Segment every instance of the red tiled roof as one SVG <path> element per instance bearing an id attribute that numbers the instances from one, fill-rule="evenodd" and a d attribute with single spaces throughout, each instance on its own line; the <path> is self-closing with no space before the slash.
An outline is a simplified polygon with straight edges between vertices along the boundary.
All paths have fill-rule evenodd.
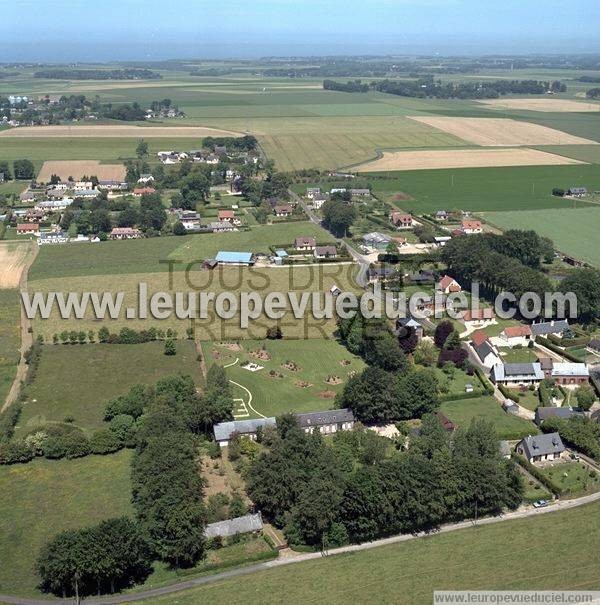
<path id="1" fill-rule="evenodd" d="M 486 333 L 481 330 L 478 330 L 472 334 L 471 341 L 477 346 L 479 346 L 489 339 Z"/>
<path id="2" fill-rule="evenodd" d="M 494 310 L 491 308 L 480 308 L 472 311 L 470 310 L 465 311 L 463 315 L 463 321 L 484 320 L 488 320 L 494 318 Z"/>
<path id="3" fill-rule="evenodd" d="M 218 212 L 218 216 L 219 220 L 231 218 L 235 218 L 235 214 L 234 211 L 230 210 L 219 210 Z"/>
<path id="4" fill-rule="evenodd" d="M 17 227 L 17 231 L 39 231 L 39 224 L 35 223 L 26 223 L 24 224 L 18 224 Z"/>
<path id="5" fill-rule="evenodd" d="M 444 275 L 441 279 L 439 283 L 440 283 L 440 287 L 445 290 L 448 287 L 455 281 L 454 278 L 451 277 L 447 275 Z"/>
<path id="6" fill-rule="evenodd" d="M 462 223 L 462 228 L 465 229 L 481 229 L 482 225 L 481 221 L 477 220 L 463 220 Z"/>
<path id="7" fill-rule="evenodd" d="M 513 338 L 529 336 L 533 333 L 532 332 L 530 326 L 526 325 L 519 325 L 517 326 L 511 326 L 504 329 L 505 335 L 509 338 Z"/>

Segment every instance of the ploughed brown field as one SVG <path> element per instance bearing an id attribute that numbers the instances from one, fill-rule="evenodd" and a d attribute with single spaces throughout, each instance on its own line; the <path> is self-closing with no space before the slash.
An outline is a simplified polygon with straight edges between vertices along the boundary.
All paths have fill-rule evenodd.
<path id="1" fill-rule="evenodd" d="M 561 131 L 536 124 L 503 118 L 481 118 L 430 116 L 416 116 L 410 118 L 433 127 L 476 145 L 487 146 L 578 145 L 585 144 L 598 145 L 595 141 L 575 136 Z"/>
<path id="2" fill-rule="evenodd" d="M 356 167 L 356 171 L 367 172 L 455 168 L 484 167 L 519 166 L 580 164 L 584 162 L 554 154 L 526 148 L 512 148 L 508 149 L 468 149 L 384 152 L 383 157 Z"/>
<path id="3" fill-rule="evenodd" d="M 185 127 L 144 126 L 128 125 L 80 125 L 74 126 L 58 125 L 56 126 L 41 126 L 21 127 L 0 131 L 0 136 L 8 138 L 15 137 L 60 137 L 64 138 L 83 137 L 111 137 L 116 138 L 120 137 L 145 138 L 184 138 L 217 136 L 242 136 L 241 133 L 225 130 L 206 127 L 197 127 L 193 126 Z"/>
<path id="4" fill-rule="evenodd" d="M 0 245 L 0 289 L 11 288 L 15 288 L 19 286 L 22 273 L 26 265 L 28 258 L 31 253 L 31 248 L 29 242 L 2 242 Z"/>
<path id="5" fill-rule="evenodd" d="M 122 181 L 125 179 L 126 171 L 124 164 L 102 164 L 96 160 L 65 160 L 61 161 L 45 161 L 37 177 L 38 182 L 48 183 L 53 175 L 58 175 L 62 181 L 66 181 L 70 177 L 76 180 L 81 180 L 83 176 L 91 177 L 95 176 L 100 180 L 109 180 Z"/>

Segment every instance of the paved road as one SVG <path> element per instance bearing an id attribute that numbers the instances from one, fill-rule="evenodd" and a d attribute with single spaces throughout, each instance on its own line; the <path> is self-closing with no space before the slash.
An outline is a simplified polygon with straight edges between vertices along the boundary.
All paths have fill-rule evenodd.
<path id="1" fill-rule="evenodd" d="M 208 584 L 300 562 L 323 558 L 323 553 L 300 553 L 293 557 L 277 559 L 227 571 L 212 575 L 195 578 L 156 588 L 129 594 L 116 595 L 105 597 L 95 597 L 83 600 L 84 605 L 118 605 L 157 597 Z M 545 508 L 538 509 L 527 507 L 499 516 L 479 519 L 476 523 L 471 520 L 442 526 L 437 533 L 447 533 L 476 526 L 480 526 L 541 515 L 574 508 L 600 500 L 600 492 L 572 500 L 559 500 Z M 421 538 L 431 534 L 420 533 L 418 534 L 405 534 L 356 545 L 352 545 L 329 550 L 326 556 L 362 551 Z M 0 594 L 0 603 L 15 605 L 72 605 L 75 599 L 59 599 L 51 600 L 22 598 Z"/>

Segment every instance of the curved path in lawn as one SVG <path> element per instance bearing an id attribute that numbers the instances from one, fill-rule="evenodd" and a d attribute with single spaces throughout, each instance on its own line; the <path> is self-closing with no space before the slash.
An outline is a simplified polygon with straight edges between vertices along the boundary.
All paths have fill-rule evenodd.
<path id="1" fill-rule="evenodd" d="M 132 593 L 102 597 L 95 597 L 81 600 L 87 605 L 118 605 L 158 597 L 212 583 L 292 564 L 334 555 L 367 550 L 378 547 L 422 538 L 431 534 L 420 533 L 416 534 L 404 534 L 370 542 L 331 549 L 325 553 L 319 552 L 302 553 L 289 557 L 284 557 L 207 576 L 203 576 L 164 586 Z M 493 524 L 571 509 L 600 500 L 600 492 L 571 500 L 559 501 L 545 508 L 537 509 L 531 507 L 523 508 L 500 516 L 483 518 L 475 522 L 471 520 L 442 526 L 437 533 L 447 533 L 472 527 Z M 0 602 L 15 605 L 73 605 L 75 599 L 41 599 L 23 598 L 0 594 Z"/>
<path id="2" fill-rule="evenodd" d="M 244 402 L 247 408 L 248 408 L 257 415 L 262 418 L 267 418 L 255 409 L 252 405 L 253 396 L 251 392 L 248 388 L 244 386 L 239 383 L 232 380 L 229 380 L 230 383 L 236 386 L 245 391 L 248 396 L 248 401 Z M 239 358 L 237 358 L 232 362 L 223 366 L 224 369 L 234 366 L 239 362 Z"/>

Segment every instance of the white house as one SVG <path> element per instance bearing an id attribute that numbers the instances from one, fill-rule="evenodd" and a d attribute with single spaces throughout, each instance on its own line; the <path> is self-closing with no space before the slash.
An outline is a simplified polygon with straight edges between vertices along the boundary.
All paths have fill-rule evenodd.
<path id="1" fill-rule="evenodd" d="M 551 433 L 526 437 L 519 442 L 516 447 L 516 452 L 527 459 L 531 464 L 535 463 L 560 459 L 565 454 L 566 450 L 559 433 Z"/>
<path id="2" fill-rule="evenodd" d="M 508 346 L 512 347 L 516 345 L 522 345 L 527 346 L 532 338 L 532 332 L 529 325 L 518 325 L 516 326 L 511 326 L 507 327 L 500 333 L 499 338 Z"/>

